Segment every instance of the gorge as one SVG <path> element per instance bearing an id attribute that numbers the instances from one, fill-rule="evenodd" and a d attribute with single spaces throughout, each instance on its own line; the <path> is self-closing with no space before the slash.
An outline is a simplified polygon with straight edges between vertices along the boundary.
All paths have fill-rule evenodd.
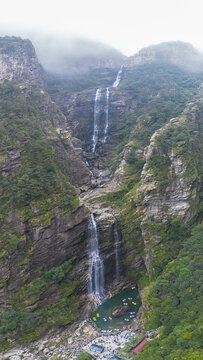
<path id="1" fill-rule="evenodd" d="M 17 344 L 28 344 L 66 329 L 74 329 L 89 318 L 98 305 L 123 291 L 131 290 L 136 285 L 140 295 L 141 306 L 136 320 L 132 317 L 131 330 L 159 335 L 150 339 L 143 353 L 136 355 L 136 359 L 196 359 L 201 358 L 200 333 L 200 245 L 202 238 L 202 178 L 203 60 L 199 53 L 198 69 L 193 70 L 193 59 L 197 64 L 197 51 L 187 44 L 176 42 L 166 43 L 144 49 L 130 58 L 118 54 L 115 62 L 110 58 L 103 59 L 99 64 L 87 66 L 89 70 L 71 80 L 60 75 L 46 72 L 38 62 L 34 49 L 30 41 L 14 37 L 0 38 L 0 127 L 1 131 L 0 178 L 1 197 L 0 202 L 1 241 L 0 264 L 0 336 L 2 357 Z M 184 48 L 184 57 L 189 59 L 186 66 L 182 53 Z"/>

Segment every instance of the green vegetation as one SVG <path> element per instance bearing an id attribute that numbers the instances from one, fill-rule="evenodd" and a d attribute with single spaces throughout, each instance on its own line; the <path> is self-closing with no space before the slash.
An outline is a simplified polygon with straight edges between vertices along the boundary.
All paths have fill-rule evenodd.
<path id="1" fill-rule="evenodd" d="M 177 154 L 183 163 L 184 175 L 184 181 L 182 190 L 192 182 L 197 189 L 197 195 L 195 200 L 191 201 L 191 205 L 190 209 L 194 220 L 202 221 L 202 180 L 203 166 L 202 155 L 203 151 L 202 140 L 203 133 L 202 129 L 203 107 L 200 101 L 195 102 L 197 103 L 190 104 L 177 121 L 169 126 L 164 130 L 160 131 L 155 140 L 155 145 L 154 150 L 148 161 L 146 170 L 153 174 L 153 179 L 157 180 L 157 190 L 161 196 L 167 196 L 166 189 L 168 185 L 173 183 L 176 179 L 175 169 L 170 167 L 172 163 L 171 158 L 172 150 L 175 157 Z M 140 174 L 143 164 L 142 157 L 137 157 L 136 152 L 136 147 L 131 144 L 131 149 L 126 158 L 127 164 L 125 168 L 126 174 L 120 191 L 115 192 L 105 195 L 102 199 L 106 204 L 117 206 L 122 213 L 120 220 L 120 224 L 125 251 L 133 251 L 123 263 L 128 267 L 128 276 L 136 281 L 147 284 L 144 268 L 135 271 L 129 268 L 136 255 L 140 254 L 144 255 L 144 250 L 142 240 L 140 225 L 140 215 L 137 210 L 137 204 L 142 205 L 144 193 L 139 192 L 139 186 Z M 156 220 L 152 217 L 146 224 L 141 224 L 144 230 L 148 249 L 153 248 L 150 260 L 150 275 L 153 280 L 161 273 L 170 260 L 175 259 L 182 247 L 183 242 L 190 232 L 189 227 L 183 227 L 177 218 L 168 216 L 166 221 L 162 223 L 162 218 Z M 163 207 L 162 211 L 167 214 L 168 209 Z M 184 115 L 184 121 L 181 120 Z"/>
<path id="2" fill-rule="evenodd" d="M 67 325 L 74 322 L 76 313 L 78 309 L 78 304 L 77 299 L 74 293 L 77 284 L 77 280 L 72 280 L 72 263 L 75 259 L 73 258 L 63 263 L 61 266 L 53 267 L 49 270 L 42 272 L 41 276 L 39 276 L 27 285 L 20 287 L 11 300 L 12 308 L 9 309 L 2 312 L 0 323 L 0 338 L 1 342 L 0 349 L 1 351 L 11 346 L 11 341 L 26 342 L 32 341 L 38 338 L 46 331 L 51 328 Z M 44 305 L 36 311 L 32 312 L 25 311 L 27 306 L 32 306 L 40 297 L 45 296 L 48 291 L 52 298 L 51 303 L 49 300 L 49 305 Z M 52 293 L 50 294 L 50 288 L 52 288 Z M 9 337 L 9 343 L 7 340 Z"/>
<path id="3" fill-rule="evenodd" d="M 113 168 L 115 171 L 120 161 L 120 155 L 126 144 L 130 149 L 126 157 L 125 176 L 120 190 L 104 196 L 103 201 L 109 204 L 113 204 L 121 210 L 126 212 L 132 212 L 136 202 L 142 202 L 143 198 L 143 194 L 137 195 L 137 200 L 135 201 L 135 196 L 140 180 L 140 176 L 145 160 L 143 154 L 139 151 L 144 149 L 149 143 L 150 138 L 155 131 L 159 129 L 172 118 L 180 116 L 180 118 L 178 126 L 172 126 L 167 131 L 163 131 L 157 139 L 157 147 L 154 151 L 149 162 L 149 169 L 156 177 L 160 191 L 164 193 L 167 186 L 174 178 L 174 172 L 169 172 L 169 168 L 171 164 L 169 153 L 172 149 L 183 157 L 186 164 L 188 174 L 193 180 L 196 176 L 198 182 L 200 181 L 199 174 L 201 174 L 200 159 L 202 152 L 202 135 L 201 131 L 202 117 L 201 103 L 193 104 L 186 112 L 182 113 L 187 103 L 193 99 L 198 98 L 198 89 L 203 79 L 203 74 L 189 74 L 172 65 L 154 64 L 149 64 L 127 70 L 118 90 L 116 90 L 119 95 L 128 96 L 132 98 L 136 105 L 127 115 L 122 124 L 122 128 L 120 132 L 120 140 L 114 151 Z M 198 155 L 194 162 L 191 155 L 195 152 Z M 193 116 L 197 118 L 196 122 L 192 121 Z"/>
<path id="4" fill-rule="evenodd" d="M 78 355 L 77 360 L 88 360 L 95 359 L 95 357 L 90 354 L 86 352 L 81 353 L 83 354 Z"/>
<path id="5" fill-rule="evenodd" d="M 54 354 L 51 358 L 51 360 L 68 360 L 69 358 L 68 354 L 65 358 L 60 356 L 60 355 L 55 354 L 55 356 Z M 39 360 L 42 360 L 42 356 L 41 359 Z"/>
<path id="6" fill-rule="evenodd" d="M 137 149 L 142 149 L 147 145 L 152 134 L 170 119 L 180 115 L 189 101 L 197 95 L 199 87 L 203 78 L 203 74 L 188 74 L 177 67 L 172 65 L 154 64 L 145 64 L 147 65 L 138 66 L 132 69 L 128 69 L 123 80 L 119 86 L 119 94 L 131 96 L 136 103 L 135 109 L 128 113 L 127 117 L 123 123 L 123 127 L 121 131 L 121 140 L 117 147 L 117 153 L 121 152 L 125 144 L 132 141 Z"/>
<path id="7" fill-rule="evenodd" d="M 153 173 L 156 177 L 156 178 L 159 182 L 158 186 L 163 192 L 167 186 L 170 182 L 171 178 L 169 169 L 171 164 L 171 160 L 170 159 L 167 150 L 165 153 L 161 151 L 163 149 L 158 149 L 158 151 L 154 149 L 153 153 L 149 160 L 149 168 L 152 169 Z"/>
<path id="8" fill-rule="evenodd" d="M 9 219 L 10 212 L 15 209 L 21 212 L 22 222 L 33 218 L 33 226 L 44 222 L 47 226 L 53 216 L 53 210 L 57 206 L 66 212 L 70 211 L 78 207 L 78 199 L 74 188 L 70 183 L 66 171 L 56 157 L 54 140 L 49 135 L 52 128 L 50 118 L 50 114 L 46 112 L 47 97 L 42 95 L 38 89 L 30 87 L 29 91 L 29 95 L 18 87 L 8 82 L 0 85 L 0 138 L 1 142 L 0 155 L 3 162 L 2 168 L 7 170 L 0 172 L 0 221 L 2 225 L 1 240 L 2 247 L 11 252 L 15 251 L 22 236 L 17 228 L 11 227 Z"/>
<path id="9" fill-rule="evenodd" d="M 67 216 L 71 211 L 77 208 L 79 203 L 74 186 L 70 184 L 69 177 L 63 163 L 58 160 L 55 145 L 58 140 L 56 130 L 53 131 L 52 116 L 61 116 L 59 111 L 50 101 L 47 95 L 41 93 L 39 89 L 26 84 L 23 91 L 20 86 L 6 82 L 0 85 L 0 138 L 1 142 L 0 153 L 1 168 L 0 179 L 0 211 L 1 233 L 0 238 L 1 252 L 0 256 L 3 261 L 8 255 L 15 266 L 29 269 L 32 262 L 34 248 L 32 239 L 28 235 L 28 229 L 26 235 L 20 223 L 29 224 L 29 231 L 38 226 L 49 226 L 55 215 L 56 206 L 63 216 Z M 7 285 L 6 290 L 10 295 L 10 308 L 1 312 L 0 328 L 1 350 L 12 346 L 13 341 L 25 342 L 34 340 L 47 330 L 54 327 L 63 326 L 73 322 L 78 308 L 78 301 L 75 294 L 77 282 L 72 279 L 72 259 L 55 268 L 50 262 L 50 269 L 38 269 L 32 280 L 28 279 L 27 283 L 23 287 L 20 282 L 16 291 L 10 291 L 8 279 L 3 277 L 0 281 Z M 46 296 L 50 298 L 48 305 L 44 303 L 36 308 L 36 302 L 40 302 Z M 18 222 L 14 227 L 12 215 L 15 211 Z M 63 139 L 64 144 L 69 140 Z"/>
<path id="10" fill-rule="evenodd" d="M 103 84 L 103 86 L 111 86 L 117 75 L 117 70 L 110 70 L 106 69 L 101 72 L 100 70 L 93 70 L 87 74 L 82 75 L 82 74 L 70 76 L 62 76 L 58 75 L 48 74 L 48 89 L 51 96 L 57 96 L 58 94 L 63 95 L 67 95 L 73 92 L 78 92 L 89 89 L 93 89 L 97 88 Z"/>
<path id="11" fill-rule="evenodd" d="M 128 278 L 133 279 L 143 287 L 147 286 L 144 301 L 147 306 L 145 312 L 145 329 L 152 330 L 160 327 L 160 337 L 148 343 L 142 354 L 136 356 L 136 359 L 159 360 L 197 360 L 202 358 L 200 333 L 202 325 L 200 311 L 202 304 L 200 243 L 203 236 L 202 225 L 197 226 L 190 239 L 191 225 L 202 222 L 202 195 L 203 153 L 202 130 L 203 108 L 202 102 L 198 100 L 197 90 L 199 82 L 197 76 L 183 74 L 180 70 L 172 69 L 171 74 L 166 72 L 166 83 L 162 76 L 160 67 L 151 72 L 152 82 L 147 74 L 147 65 L 145 73 L 143 68 L 132 70 L 132 80 L 126 75 L 126 79 L 120 85 L 120 92 L 129 91 L 128 82 L 132 82 L 132 89 L 131 94 L 138 102 L 135 113 L 128 115 L 127 121 L 122 130 L 123 139 L 117 147 L 115 154 L 117 158 L 127 143 L 132 147 L 126 158 L 125 175 L 121 190 L 104 196 L 103 201 L 118 207 L 122 212 L 118 222 L 122 232 L 123 250 L 131 251 L 127 259 L 123 260 L 123 264 L 127 267 Z M 157 190 L 164 195 L 166 189 L 176 178 L 175 169 L 171 169 L 171 151 L 180 157 L 184 165 L 184 184 L 192 183 L 197 192 L 195 199 L 191 200 L 190 209 L 193 219 L 186 227 L 175 217 L 168 217 L 167 222 L 157 221 L 153 218 L 143 226 L 148 247 L 153 249 L 150 260 L 152 265 L 150 274 L 152 281 L 150 285 L 146 273 L 145 267 L 134 270 L 130 268 L 137 254 L 145 255 L 140 228 L 140 215 L 137 211 L 137 204 L 142 205 L 142 192 L 138 197 L 140 174 L 144 163 L 141 155 L 137 155 L 136 150 L 148 145 L 150 136 L 167 121 L 171 118 L 178 116 L 177 122 L 159 133 L 155 141 L 155 147 L 148 163 L 148 170 L 157 181 Z M 197 101 L 187 106 L 185 110 L 181 113 L 190 97 L 197 97 Z M 170 79 L 174 81 L 173 101 L 168 98 L 172 95 Z M 147 98 L 148 89 L 150 94 L 154 93 L 154 98 Z M 139 83 L 139 77 L 142 73 L 143 84 Z M 157 79 L 161 80 L 158 85 Z M 157 246 L 153 245 L 156 240 Z M 162 210 L 167 213 L 167 209 Z"/>
<path id="12" fill-rule="evenodd" d="M 168 264 L 162 274 L 157 278 L 155 282 L 151 283 L 146 294 L 145 300 L 151 305 L 152 312 L 145 312 L 146 320 L 145 325 L 147 329 L 152 329 L 160 327 L 160 337 L 148 343 L 143 353 L 136 356 L 136 360 L 162 360 L 166 359 L 169 360 L 188 359 L 193 360 L 202 359 L 201 340 L 202 326 L 201 311 L 203 303 L 202 290 L 202 274 L 201 270 L 202 260 L 202 252 L 203 224 L 193 228 L 192 235 L 189 239 L 184 241 L 183 248 L 180 252 L 177 258 Z"/>
<path id="13" fill-rule="evenodd" d="M 56 205 L 64 209 L 69 210 L 75 209 L 78 205 L 75 191 L 73 187 L 67 180 L 67 175 L 64 171 L 63 166 L 57 159 L 55 153 L 54 140 L 48 139 L 49 131 L 49 126 L 46 130 L 46 125 L 52 125 L 49 119 L 49 115 L 39 108 L 45 106 L 42 101 L 47 101 L 46 97 L 41 99 L 38 89 L 33 89 L 29 97 L 17 87 L 9 83 L 5 83 L 0 86 L 0 104 L 1 108 L 0 115 L 0 126 L 1 154 L 5 156 L 5 166 L 9 167 L 12 162 L 13 153 L 16 153 L 19 163 L 11 172 L 0 173 L 0 185 L 1 193 L 0 210 L 1 218 L 6 216 L 11 208 L 21 208 L 27 206 L 32 202 L 42 198 L 45 200 L 47 196 L 52 196 L 52 201 L 56 200 Z M 51 207 L 54 208 L 54 202 Z M 43 121 L 45 126 L 43 127 Z"/>
<path id="14" fill-rule="evenodd" d="M 122 264 L 128 278 L 142 287 L 146 287 L 144 295 L 144 325 L 147 330 L 159 328 L 159 336 L 147 344 L 142 354 L 135 356 L 139 360 L 202 360 L 200 341 L 202 327 L 200 315 L 202 295 L 200 265 L 201 267 L 200 249 L 203 232 L 202 224 L 203 202 L 202 176 L 203 170 L 203 153 L 202 130 L 203 106 L 199 98 L 198 89 L 203 79 L 203 74 L 189 74 L 172 65 L 150 64 L 128 69 L 118 89 L 113 89 L 112 96 L 116 97 L 116 93 L 129 99 L 128 113 L 121 124 L 114 151 L 112 164 L 115 171 L 121 159 L 122 150 L 126 149 L 123 181 L 120 190 L 105 195 L 102 199 L 105 203 L 120 210 L 119 229 L 122 234 Z M 34 229 L 47 229 L 58 213 L 64 218 L 80 205 L 76 191 L 70 180 L 69 165 L 60 160 L 57 151 L 57 144 L 61 144 L 68 149 L 69 140 L 64 137 L 59 139 L 53 124 L 60 124 L 61 112 L 50 100 L 47 94 L 26 83 L 15 85 L 7 81 L 0 85 L 0 163 L 2 171 L 0 175 L 0 223 L 1 227 L 0 242 L 1 249 L 0 256 L 1 262 L 20 271 L 29 276 L 22 282 L 16 283 L 16 289 L 8 277 L 7 266 L 0 283 L 8 294 L 8 303 L 1 313 L 0 324 L 0 351 L 10 347 L 16 342 L 28 342 L 41 337 L 47 330 L 74 323 L 79 306 L 77 282 L 73 267 L 77 261 L 74 253 L 69 254 L 69 259 L 62 257 L 41 266 L 31 267 L 34 256 L 34 240 L 30 235 Z M 184 169 L 184 181 L 179 190 L 181 192 L 187 183 L 191 184 L 193 192 L 190 205 L 191 220 L 186 226 L 173 216 L 158 219 L 153 217 L 144 223 L 141 206 L 145 193 L 139 190 L 141 182 L 141 172 L 145 163 L 143 150 L 149 143 L 151 135 L 175 116 L 178 121 L 159 133 L 155 141 L 155 148 L 148 161 L 147 170 L 156 181 L 156 191 L 162 196 L 167 196 L 166 187 L 175 180 L 177 175 L 172 165 L 172 157 L 178 155 L 182 161 Z M 48 75 L 48 85 L 51 96 L 69 96 L 72 91 L 92 90 L 99 86 L 111 85 L 116 75 L 115 71 L 107 70 L 102 73 L 92 72 L 90 76 L 80 76 L 71 80 Z M 17 50 L 22 41 L 16 38 L 0 40 L 0 47 L 6 54 Z M 143 259 L 148 249 L 151 251 L 149 280 Z M 136 346 L 135 339 L 129 342 L 121 353 L 128 359 L 132 347 Z M 76 120 L 83 124 L 80 134 L 82 138 L 83 128 L 88 128 L 89 119 L 80 117 Z M 83 353 L 77 359 L 86 360 L 93 358 L 87 353 Z M 191 233 L 191 229 L 194 223 L 199 224 Z M 103 247 L 108 248 L 110 244 L 107 240 Z M 186 103 L 196 100 L 185 109 Z M 28 52 L 33 50 L 27 42 Z M 145 233 L 145 245 L 143 241 L 143 233 Z M 162 211 L 167 214 L 167 207 Z"/>
<path id="15" fill-rule="evenodd" d="M 185 183 L 190 182 L 196 182 L 200 191 L 200 197 L 201 195 L 203 165 L 202 156 L 203 148 L 202 143 L 203 129 L 202 127 L 203 105 L 198 102 L 194 105 L 193 103 L 184 113 L 184 122 L 181 121 L 182 115 L 177 123 L 173 124 L 159 134 L 156 139 L 156 147 L 149 161 L 148 169 L 152 170 L 159 183 L 158 185 L 161 190 L 164 191 L 167 185 L 176 178 L 175 169 L 169 170 L 171 163 L 169 156 L 169 154 L 173 152 L 174 156 L 178 155 L 182 160 L 185 167 Z M 193 121 L 194 117 L 197 121 Z M 196 209 L 197 213 L 200 209 Z"/>
<path id="16" fill-rule="evenodd" d="M 167 221 L 163 224 L 160 220 L 160 222 L 151 222 L 144 227 L 145 234 L 145 238 L 148 242 L 148 247 L 153 246 L 153 252 L 151 258 L 151 268 L 150 273 L 151 279 L 155 279 L 163 270 L 168 263 L 168 262 L 173 260 L 178 254 L 183 245 L 184 239 L 190 235 L 190 226 L 184 226 L 174 217 L 168 217 Z M 154 246 L 154 238 L 158 242 L 158 246 Z"/>

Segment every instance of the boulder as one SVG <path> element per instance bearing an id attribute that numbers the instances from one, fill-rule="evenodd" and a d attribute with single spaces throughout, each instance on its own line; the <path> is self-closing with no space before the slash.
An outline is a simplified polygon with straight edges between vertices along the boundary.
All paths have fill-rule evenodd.
<path id="1" fill-rule="evenodd" d="M 112 310 L 112 314 L 114 317 L 118 317 L 122 316 L 128 312 L 129 310 L 130 312 L 130 307 L 127 305 L 120 305 L 122 306 L 117 306 Z"/>

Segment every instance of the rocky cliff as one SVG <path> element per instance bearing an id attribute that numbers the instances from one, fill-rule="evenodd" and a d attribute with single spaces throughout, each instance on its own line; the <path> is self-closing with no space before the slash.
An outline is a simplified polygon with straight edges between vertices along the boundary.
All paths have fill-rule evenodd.
<path id="1" fill-rule="evenodd" d="M 84 261 L 87 247 L 87 230 L 89 211 L 84 206 L 80 207 L 75 186 L 79 187 L 90 182 L 90 172 L 82 160 L 82 152 L 80 141 L 71 137 L 65 126 L 65 117 L 57 106 L 42 87 L 44 83 L 45 76 L 38 62 L 33 48 L 30 42 L 14 38 L 9 39 L 5 38 L 1 40 L 2 47 L 1 80 L 1 174 L 1 263 L 0 269 L 1 277 L 1 310 L 12 309 L 14 318 L 17 319 L 18 314 L 22 314 L 22 332 L 19 337 L 24 336 L 28 340 L 37 337 L 32 325 L 30 329 L 25 324 L 28 315 L 36 328 L 37 322 L 42 333 L 47 326 L 48 313 L 58 306 L 58 312 L 54 321 L 63 323 L 61 316 L 65 305 L 69 308 L 64 324 L 73 321 L 80 302 L 77 294 L 86 292 L 86 281 L 84 277 L 88 261 Z M 80 255 L 82 264 L 78 269 L 78 261 Z M 66 281 L 69 289 L 66 294 Z M 57 131 L 59 126 L 64 131 Z M 13 329 L 13 336 L 18 337 Z"/>
<path id="2" fill-rule="evenodd" d="M 30 341 L 41 336 L 48 330 L 70 324 L 79 318 L 85 318 L 94 305 L 87 295 L 87 288 L 89 272 L 89 234 L 90 212 L 94 213 L 98 229 L 99 247 L 104 266 L 105 292 L 107 296 L 122 288 L 123 283 L 137 282 L 143 301 L 143 308 L 150 315 L 153 305 L 145 296 L 150 286 L 165 270 L 168 264 L 176 259 L 183 246 L 184 237 L 189 236 L 191 227 L 195 222 L 201 221 L 201 158 L 202 151 L 201 138 L 202 116 L 201 73 L 186 72 L 180 60 L 180 47 L 172 52 L 170 63 L 162 61 L 167 52 L 164 44 L 160 56 L 150 48 L 127 60 L 122 70 L 121 82 L 118 87 L 113 87 L 118 64 L 110 66 L 106 77 L 102 64 L 98 63 L 98 77 L 96 83 L 87 76 L 80 89 L 77 77 L 71 79 L 47 78 L 38 62 L 30 41 L 7 37 L 0 40 L 2 60 L 0 64 L 1 148 L 0 164 L 1 170 L 1 184 L 0 219 L 2 228 L 0 262 L 0 300 L 3 320 L 1 332 L 3 341 L 2 349 L 11 346 L 16 341 Z M 120 240 L 120 262 L 121 283 L 115 286 L 115 257 L 114 230 L 116 222 Z M 95 97 L 97 88 L 101 88 L 98 122 L 98 139 L 94 152 L 92 148 L 94 125 Z M 104 142 L 107 115 L 108 113 L 108 131 Z M 107 86 L 110 91 L 107 104 Z"/>
<path id="3" fill-rule="evenodd" d="M 114 273 L 115 257 L 113 238 L 113 225 L 115 221 L 112 209 L 106 209 L 106 216 L 102 216 L 102 211 L 78 195 L 92 189 L 104 179 L 104 184 L 108 179 L 109 171 L 101 175 L 96 166 L 93 170 L 96 178 L 92 180 L 91 169 L 85 164 L 86 156 L 83 151 L 85 146 L 84 137 L 79 135 L 78 131 L 74 132 L 74 121 L 80 122 L 78 106 L 81 97 L 77 93 L 77 106 L 70 98 L 69 105 L 73 108 L 71 117 L 66 117 L 46 91 L 45 80 L 46 76 L 38 63 L 34 50 L 30 42 L 15 38 L 2 38 L 2 61 L 1 107 L 1 212 L 1 224 L 2 228 L 0 266 L 1 279 L 0 288 L 0 301 L 3 314 L 10 314 L 15 323 L 20 315 L 22 331 L 17 332 L 17 322 L 10 335 L 12 339 L 7 342 L 5 337 L 3 347 L 10 346 L 14 339 L 29 341 L 44 333 L 47 329 L 71 323 L 80 316 L 86 316 L 90 308 L 87 299 L 88 267 L 88 226 L 90 219 L 90 211 L 94 210 L 99 227 L 99 236 L 105 267 L 106 291 L 110 290 L 111 279 L 108 275 Z M 85 104 L 82 112 L 87 116 L 92 115 L 92 92 L 89 105 Z M 91 155 L 98 160 L 98 155 Z M 30 326 L 26 323 L 29 317 Z"/>
<path id="4" fill-rule="evenodd" d="M 170 249 L 171 255 L 176 245 L 171 241 L 166 246 L 161 243 L 167 240 L 167 232 L 174 222 L 180 222 L 185 225 L 195 218 L 198 210 L 200 184 L 199 171 L 201 161 L 197 153 L 195 161 L 192 156 L 196 144 L 201 149 L 201 138 L 198 131 L 202 116 L 201 112 L 202 102 L 201 101 L 189 105 L 180 118 L 173 118 L 163 127 L 155 132 L 151 138 L 149 146 L 145 150 L 145 156 L 146 162 L 142 171 L 140 185 L 135 196 L 135 200 L 137 203 L 137 211 L 142 213 L 140 226 L 145 247 L 145 264 L 149 275 L 152 276 L 153 272 L 160 271 L 157 261 L 160 256 L 162 263 L 167 254 L 163 254 Z M 153 257 L 155 262 L 157 269 L 153 268 Z M 186 142 L 190 139 L 190 145 Z"/>
<path id="5" fill-rule="evenodd" d="M 29 40 L 23 40 L 19 38 L 13 37 L 5 37 L 1 38 L 0 45 L 0 84 L 6 80 L 11 81 L 17 83 L 23 83 L 27 82 L 38 85 L 43 88 L 45 83 L 45 77 L 41 67 L 37 60 L 35 51 L 32 44 Z"/>

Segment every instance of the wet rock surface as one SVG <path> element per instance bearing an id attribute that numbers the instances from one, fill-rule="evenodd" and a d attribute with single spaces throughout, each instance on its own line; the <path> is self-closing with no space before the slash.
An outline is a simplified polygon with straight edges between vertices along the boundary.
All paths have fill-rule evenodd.
<path id="1" fill-rule="evenodd" d="M 115 307 L 112 311 L 112 315 L 115 317 L 119 317 L 124 315 L 125 314 L 129 311 L 130 311 L 130 309 L 128 305 L 123 305 Z"/>

